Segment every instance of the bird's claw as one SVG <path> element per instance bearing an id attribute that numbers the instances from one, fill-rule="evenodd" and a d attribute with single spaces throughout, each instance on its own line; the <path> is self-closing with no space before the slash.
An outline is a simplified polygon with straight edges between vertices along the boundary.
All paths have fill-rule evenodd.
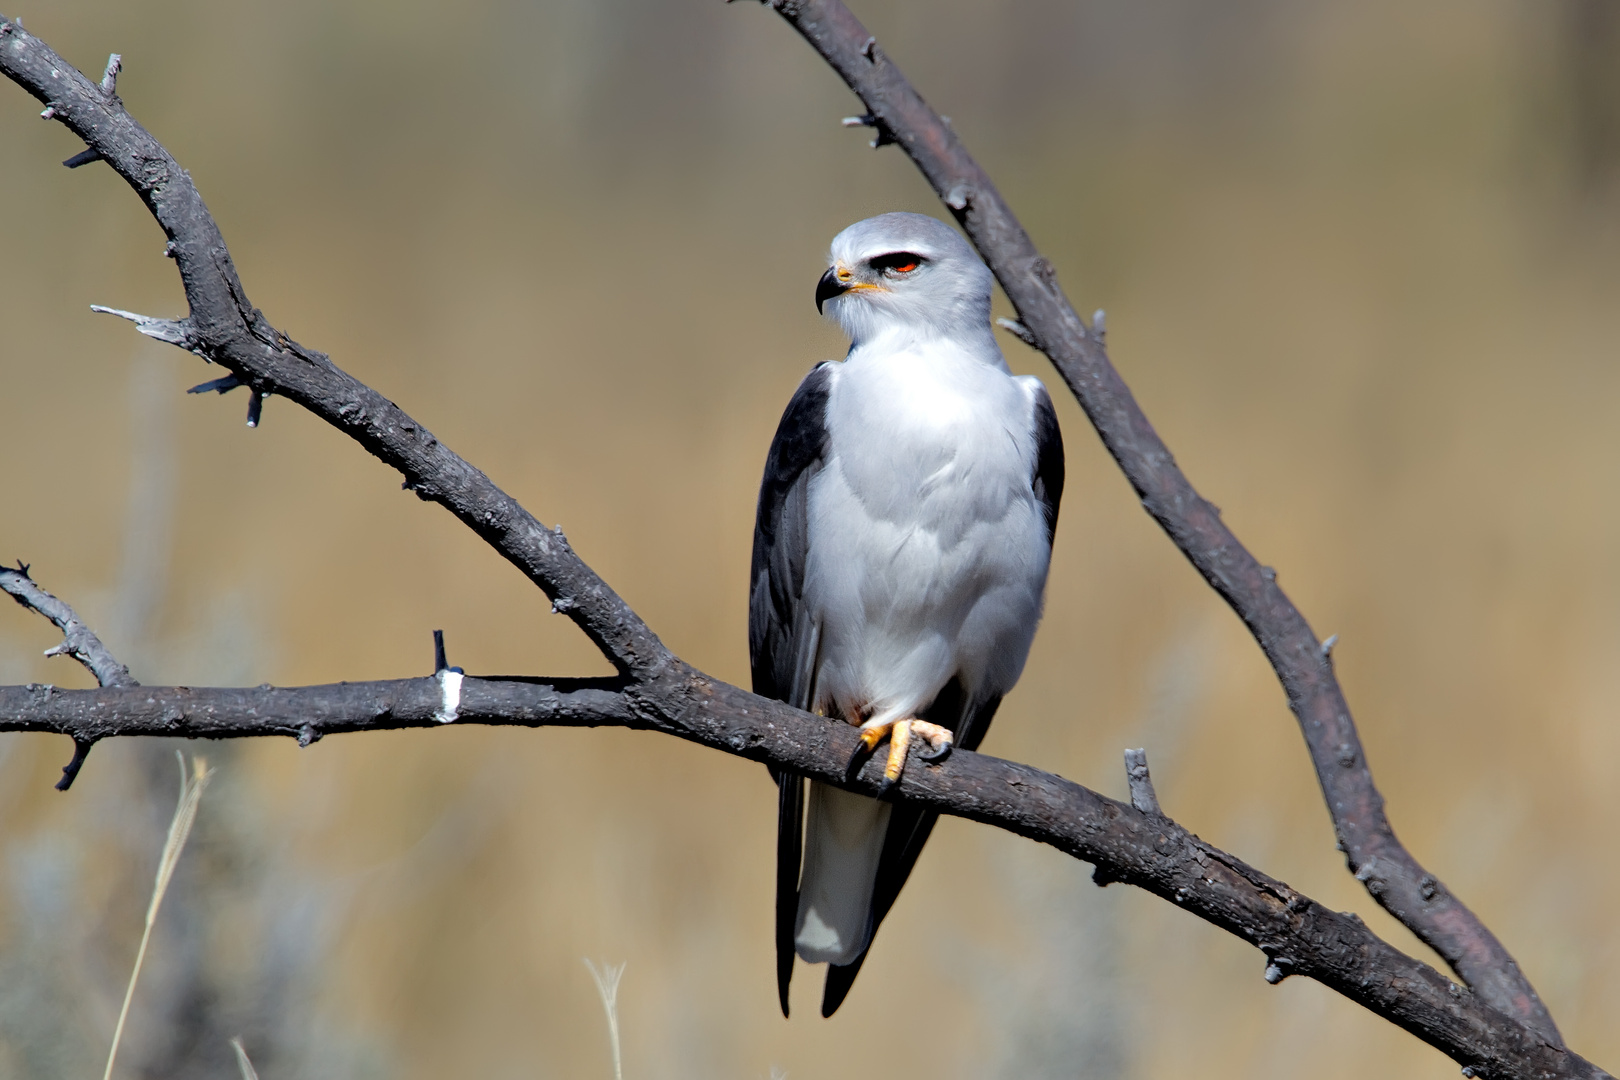
<path id="1" fill-rule="evenodd" d="M 894 788 L 903 773 L 907 753 L 914 735 L 929 747 L 918 755 L 925 761 L 936 763 L 948 756 L 952 748 L 953 736 L 949 729 L 922 720 L 904 719 L 862 726 L 859 743 L 852 754 L 846 770 L 847 778 L 853 779 L 864 760 L 887 735 L 890 746 L 883 777 L 876 794 L 880 799 Z"/>
<path id="2" fill-rule="evenodd" d="M 871 727 L 863 726 L 860 730 L 860 739 L 851 754 L 845 770 L 846 779 L 853 779 L 858 773 L 865 760 L 888 733 L 891 725 L 880 725 Z"/>

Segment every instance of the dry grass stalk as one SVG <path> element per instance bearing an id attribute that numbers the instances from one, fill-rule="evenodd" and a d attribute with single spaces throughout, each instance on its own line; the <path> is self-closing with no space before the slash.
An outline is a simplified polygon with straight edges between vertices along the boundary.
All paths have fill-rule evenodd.
<path id="1" fill-rule="evenodd" d="M 158 911 L 195 820 L 200 798 L 211 774 L 204 758 L 195 757 L 189 775 L 183 756 L 176 752 L 181 778 L 179 799 L 162 851 L 140 944 L 116 1026 L 104 1074 L 103 1080 L 110 1080 L 138 978 L 143 964 Z"/>
<path id="2" fill-rule="evenodd" d="M 240 1037 L 230 1039 L 230 1044 L 235 1052 L 243 1080 L 260 1080 L 246 1052 Z"/>
<path id="3" fill-rule="evenodd" d="M 583 960 L 596 984 L 607 1015 L 612 1053 L 615 1080 L 623 1080 L 619 1026 L 617 1007 L 617 992 L 626 963 L 615 966 L 604 962 L 600 966 L 588 959 Z"/>

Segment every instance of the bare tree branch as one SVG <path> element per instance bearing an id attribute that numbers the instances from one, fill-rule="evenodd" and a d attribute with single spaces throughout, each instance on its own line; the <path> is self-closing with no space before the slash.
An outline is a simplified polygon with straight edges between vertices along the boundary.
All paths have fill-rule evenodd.
<path id="1" fill-rule="evenodd" d="M 63 642 L 45 651 L 46 656 L 67 655 L 80 662 L 96 679 L 101 686 L 138 686 L 125 665 L 117 660 L 70 606 L 38 585 L 30 576 L 30 566 L 19 562 L 16 568 L 0 567 L 0 590 L 9 594 L 22 606 L 44 616 L 57 626 L 64 634 Z"/>
<path id="2" fill-rule="evenodd" d="M 118 102 L 17 25 L 0 16 L 0 70 L 39 98 L 140 194 L 169 237 L 192 310 L 182 321 L 132 316 L 140 330 L 221 364 L 260 401 L 272 393 L 302 404 L 404 474 L 407 487 L 447 508 L 541 586 L 620 669 L 615 679 L 575 680 L 464 677 L 440 658 L 431 678 L 290 689 L 207 689 L 113 686 L 79 692 L 46 686 L 0 687 L 0 730 L 57 732 L 85 742 L 117 734 L 205 737 L 289 736 L 306 745 L 329 733 L 466 723 L 631 727 L 659 731 L 870 795 L 878 791 L 880 768 L 849 778 L 845 770 L 858 737 L 854 729 L 713 680 L 676 658 L 569 546 L 389 401 L 275 329 L 248 303 L 216 225 L 187 175 Z M 1120 881 L 1143 888 L 1254 944 L 1265 954 L 1270 982 L 1295 973 L 1316 979 L 1452 1056 L 1471 1076 L 1608 1077 L 1543 1031 L 1382 942 L 1354 916 L 1330 911 L 1169 822 L 1033 768 L 959 750 L 944 764 L 913 764 L 893 795 L 1035 839 L 1096 865 L 1099 884 Z M 1049 281 L 1048 315 L 1020 304 L 1020 314 L 1034 339 L 1050 343 L 1054 326 L 1091 340 Z M 986 179 L 980 188 L 948 188 L 947 202 L 964 212 L 993 190 Z M 873 127 L 916 142 L 915 129 L 892 124 L 887 111 L 873 107 Z M 864 35 L 855 59 L 898 79 Z M 1124 411 L 1159 448 L 1163 465 L 1180 478 L 1139 412 Z M 860 27 L 840 6 L 815 5 L 845 19 L 841 32 Z M 1119 383 L 1104 357 L 1095 377 Z M 783 13 L 795 19 L 812 5 L 796 5 Z M 933 119 L 949 150 L 955 138 Z"/>
<path id="3" fill-rule="evenodd" d="M 1606 1073 L 1488 1005 L 1474 994 L 1379 939 L 1355 915 L 1334 912 L 1214 847 L 1157 813 L 1146 812 L 1028 766 L 958 749 L 939 766 L 914 758 L 895 790 L 905 801 L 1021 834 L 1094 864 L 1097 883 L 1123 882 L 1151 892 L 1260 948 L 1270 982 L 1298 974 L 1315 979 L 1448 1054 L 1477 1077 L 1607 1077 Z M 537 726 L 620 726 L 657 731 L 873 796 L 882 782 L 881 761 L 847 781 L 845 769 L 859 739 L 856 728 L 800 712 L 692 671 L 689 679 L 648 688 L 620 678 L 572 680 L 467 677 L 459 682 L 458 723 Z M 213 689 L 144 687 L 68 690 L 42 686 L 0 688 L 0 730 L 48 731 L 94 739 L 116 734 L 227 738 L 280 735 L 308 743 L 329 733 L 439 727 L 444 685 L 441 672 L 426 678 L 294 688 Z"/>
<path id="4" fill-rule="evenodd" d="M 1262 565 L 1221 521 L 1219 510 L 1194 489 L 1110 362 L 1104 347 L 1101 312 L 1091 329 L 1079 318 L 1057 282 L 1054 267 L 1038 251 L 989 178 L 966 150 L 951 127 L 925 102 L 841 0 L 766 0 L 806 39 L 866 105 L 868 115 L 858 119 L 904 149 L 955 216 L 996 275 L 1018 315 L 1008 330 L 1050 358 L 1149 512 L 1194 566 L 1249 627 L 1282 684 L 1305 739 L 1348 867 L 1376 900 L 1434 950 L 1475 990 L 1499 1009 L 1522 1018 L 1557 1044 L 1561 1039 L 1552 1018 L 1511 955 L 1477 917 L 1403 847 L 1388 821 L 1345 698 L 1323 645 L 1280 587 L 1274 569 Z"/>
<path id="5" fill-rule="evenodd" d="M 167 253 L 177 262 L 190 310 L 185 319 L 169 320 L 104 309 L 134 322 L 141 333 L 189 350 L 228 369 L 253 396 L 249 417 L 257 422 L 259 404 L 267 394 L 289 398 L 353 438 L 372 454 L 404 475 L 404 486 L 423 499 L 440 503 L 540 586 L 621 671 L 653 676 L 674 658 L 641 619 L 572 551 L 560 530 L 549 530 L 479 471 L 442 445 L 429 431 L 380 394 L 338 369 L 325 355 L 303 348 L 269 323 L 247 298 L 221 234 L 190 178 L 164 147 L 128 114 L 120 102 L 12 21 L 0 22 L 0 70 L 48 106 L 45 112 L 85 140 L 139 195 L 168 237 Z"/>
<path id="6" fill-rule="evenodd" d="M 63 642 L 45 652 L 46 656 L 68 655 L 82 663 L 103 687 L 134 687 L 139 685 L 130 674 L 126 666 L 117 660 L 68 604 L 41 588 L 29 575 L 30 567 L 19 561 L 17 568 L 0 568 L 0 589 L 10 594 L 21 605 L 50 619 L 64 634 Z M 55 787 L 59 792 L 68 790 L 78 775 L 94 743 L 94 739 L 74 735 L 74 752 Z M 103 86 L 107 85 L 117 76 L 116 54 L 109 63 Z"/>

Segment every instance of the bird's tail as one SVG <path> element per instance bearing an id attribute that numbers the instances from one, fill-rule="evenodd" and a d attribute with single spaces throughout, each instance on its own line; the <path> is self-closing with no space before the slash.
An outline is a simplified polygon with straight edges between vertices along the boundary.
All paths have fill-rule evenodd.
<path id="1" fill-rule="evenodd" d="M 873 893 L 892 808 L 890 804 L 821 784 L 811 783 L 794 945 L 799 956 L 808 962 L 847 965 L 862 955 L 871 937 Z"/>

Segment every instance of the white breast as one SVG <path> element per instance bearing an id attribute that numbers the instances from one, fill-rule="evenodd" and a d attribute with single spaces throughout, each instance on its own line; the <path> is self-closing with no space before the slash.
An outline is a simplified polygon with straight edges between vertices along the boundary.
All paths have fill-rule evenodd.
<path id="1" fill-rule="evenodd" d="M 1039 618 L 1049 556 L 1043 514 L 1030 488 L 1035 456 L 1031 389 L 1026 382 L 945 342 L 896 352 L 858 351 L 835 369 L 827 406 L 830 447 L 826 466 L 811 483 L 805 600 L 822 625 L 817 704 L 878 719 L 915 715 L 956 675 L 972 696 L 1005 693 L 1020 675 Z"/>

